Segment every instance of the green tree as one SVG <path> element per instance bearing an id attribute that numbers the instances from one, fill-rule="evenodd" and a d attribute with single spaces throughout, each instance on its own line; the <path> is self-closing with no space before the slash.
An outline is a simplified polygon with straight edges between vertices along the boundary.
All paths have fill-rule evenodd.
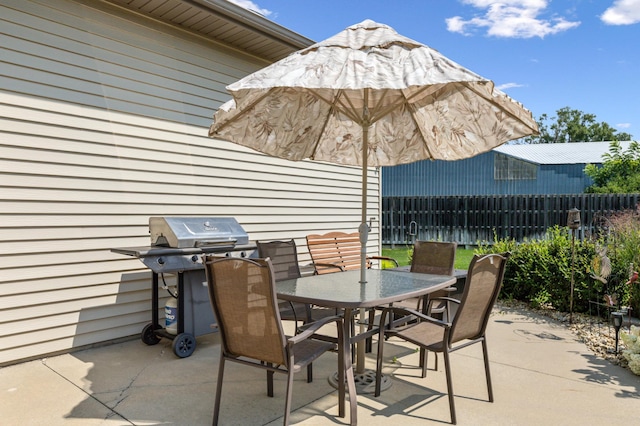
<path id="1" fill-rule="evenodd" d="M 593 164 L 588 164 L 585 169 L 585 173 L 593 179 L 594 184 L 587 188 L 585 192 L 590 193 L 640 193 L 640 144 L 636 141 L 631 142 L 627 150 L 623 150 L 619 142 L 613 141 L 610 145 L 610 152 L 603 155 L 603 162 L 601 166 L 597 166 Z"/>
<path id="2" fill-rule="evenodd" d="M 527 137 L 521 140 L 526 143 L 554 143 L 577 142 L 623 141 L 632 140 L 632 135 L 622 132 L 618 133 L 615 129 L 605 122 L 597 122 L 595 114 L 587 114 L 577 110 L 565 107 L 560 109 L 556 112 L 556 116 L 550 117 L 546 114 L 542 114 L 537 121 L 539 128 L 540 135 Z"/>

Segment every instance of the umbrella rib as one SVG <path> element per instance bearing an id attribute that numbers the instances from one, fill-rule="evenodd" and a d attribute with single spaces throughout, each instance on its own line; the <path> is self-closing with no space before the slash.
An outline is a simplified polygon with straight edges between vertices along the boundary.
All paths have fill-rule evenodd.
<path id="1" fill-rule="evenodd" d="M 401 100 L 393 104 L 382 110 L 377 114 L 372 116 L 371 123 L 373 123 L 379 120 L 390 113 L 392 111 L 396 109 L 399 105 L 404 104 L 408 104 L 411 99 L 424 92 L 428 89 L 431 89 L 426 95 L 433 93 L 439 89 L 441 85 L 429 85 L 431 86 L 426 86 L 417 91 L 410 96 L 401 98 Z M 404 90 L 402 93 L 404 94 Z"/>
<path id="2" fill-rule="evenodd" d="M 419 125 L 416 119 L 415 114 L 415 109 L 414 105 L 409 103 L 407 99 L 406 104 L 409 111 L 411 111 L 410 116 L 422 138 L 424 147 L 428 154 L 430 159 L 434 158 L 428 143 L 427 144 L 427 139 L 423 131 L 423 127 Z"/>
<path id="3" fill-rule="evenodd" d="M 351 111 L 346 107 L 344 103 L 339 100 L 344 91 L 342 89 L 338 90 L 337 94 L 332 101 L 323 96 L 318 92 L 312 89 L 308 89 L 309 92 L 329 105 L 330 107 L 345 115 L 352 120 L 359 123 L 361 118 L 357 116 Z M 339 104 L 342 108 L 339 107 L 335 104 Z M 350 106 L 353 108 L 353 105 Z"/>
<path id="4" fill-rule="evenodd" d="M 363 117 L 359 116 L 355 113 L 356 109 L 349 97 L 345 97 L 346 101 L 348 105 L 347 105 L 340 99 L 337 100 L 342 107 L 343 108 L 339 110 L 346 115 L 355 122 L 362 125 L 363 121 Z"/>
<path id="5" fill-rule="evenodd" d="M 389 89 L 384 89 L 381 96 L 378 98 L 378 102 L 376 104 L 373 108 L 373 110 L 371 113 L 370 123 L 374 123 L 373 122 L 378 120 L 376 113 L 379 109 Z M 395 109 L 395 105 L 392 105 L 392 109 Z M 387 115 L 383 113 L 380 117 Z M 384 109 L 383 112 L 385 111 Z"/>
<path id="6" fill-rule="evenodd" d="M 339 90 L 337 96 L 335 97 L 333 102 L 330 102 L 318 93 L 312 89 L 309 89 L 310 92 L 319 99 L 329 104 L 329 112 L 326 120 L 324 120 L 321 131 L 318 133 L 318 137 L 314 144 L 314 150 L 310 158 L 314 158 L 317 150 L 320 144 L 320 139 L 321 139 L 330 117 L 335 107 L 335 103 L 337 99 L 343 91 Z"/>
<path id="7" fill-rule="evenodd" d="M 512 114 L 508 108 L 500 107 L 501 111 L 502 111 L 517 121 L 526 125 L 529 129 L 533 131 L 533 134 L 539 134 L 539 130 L 532 127 L 515 114 Z M 482 93 L 475 89 L 475 85 L 467 85 L 466 87 L 474 93 L 480 97 L 486 100 L 493 105 L 497 104 L 490 96 L 489 98 Z M 505 97 L 511 102 L 515 103 L 518 102 L 509 97 L 505 93 Z M 493 83 L 491 81 L 486 81 Z"/>
<path id="8" fill-rule="evenodd" d="M 236 121 L 240 117 L 245 115 L 259 102 L 263 100 L 266 96 L 270 94 L 268 90 L 263 95 L 258 98 L 247 107 L 245 107 L 239 111 L 239 113 L 230 119 L 223 123 L 212 132 L 210 130 L 209 135 L 210 137 L 214 135 L 220 131 L 229 124 Z M 235 107 L 238 108 L 237 102 Z"/>

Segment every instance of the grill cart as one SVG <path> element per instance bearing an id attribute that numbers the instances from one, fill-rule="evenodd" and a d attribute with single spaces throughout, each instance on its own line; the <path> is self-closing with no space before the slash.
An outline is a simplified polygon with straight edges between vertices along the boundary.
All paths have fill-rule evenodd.
<path id="1" fill-rule="evenodd" d="M 205 274 L 201 259 L 202 254 L 214 254 L 249 257 L 255 249 L 255 244 L 250 244 L 247 234 L 234 218 L 228 217 L 149 217 L 149 227 L 151 246 L 112 248 L 112 252 L 139 258 L 152 272 L 151 288 L 152 292 L 151 322 L 144 327 L 140 337 L 147 346 L 157 344 L 163 338 L 173 339 L 173 352 L 180 358 L 188 357 L 194 352 L 196 345 L 195 337 L 212 332 L 211 326 L 215 321 L 209 300 Z M 177 306 L 177 323 L 174 327 L 165 327 L 158 317 L 160 280 L 166 287 L 165 274 L 177 275 L 177 294 L 170 294 L 176 298 L 175 303 L 165 309 L 173 315 Z"/>

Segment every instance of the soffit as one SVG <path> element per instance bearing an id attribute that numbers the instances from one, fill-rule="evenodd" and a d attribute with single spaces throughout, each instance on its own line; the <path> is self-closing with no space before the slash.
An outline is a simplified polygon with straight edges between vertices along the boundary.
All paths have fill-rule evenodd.
<path id="1" fill-rule="evenodd" d="M 225 0 L 107 0 L 111 3 L 164 22 L 184 28 L 246 52 L 252 55 L 274 62 L 296 51 L 311 45 L 314 42 L 269 20 L 260 14 L 250 11 Z"/>

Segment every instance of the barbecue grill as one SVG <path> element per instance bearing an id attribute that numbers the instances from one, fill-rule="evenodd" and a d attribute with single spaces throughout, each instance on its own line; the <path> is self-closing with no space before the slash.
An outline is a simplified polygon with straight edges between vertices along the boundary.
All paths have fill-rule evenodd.
<path id="1" fill-rule="evenodd" d="M 152 321 L 145 326 L 141 334 L 142 341 L 148 345 L 155 345 L 163 338 L 173 339 L 173 353 L 182 358 L 190 356 L 195 349 L 196 343 L 195 336 L 213 332 L 211 325 L 216 323 L 210 305 L 204 269 L 201 258 L 203 254 L 250 257 L 257 246 L 250 243 L 248 235 L 233 217 L 149 217 L 150 246 L 113 248 L 112 252 L 136 257 L 152 271 Z M 172 296 L 177 298 L 177 325 L 175 334 L 161 324 L 158 318 L 159 300 L 159 281 L 162 280 L 164 288 L 168 290 L 164 274 L 177 275 L 177 294 Z"/>

